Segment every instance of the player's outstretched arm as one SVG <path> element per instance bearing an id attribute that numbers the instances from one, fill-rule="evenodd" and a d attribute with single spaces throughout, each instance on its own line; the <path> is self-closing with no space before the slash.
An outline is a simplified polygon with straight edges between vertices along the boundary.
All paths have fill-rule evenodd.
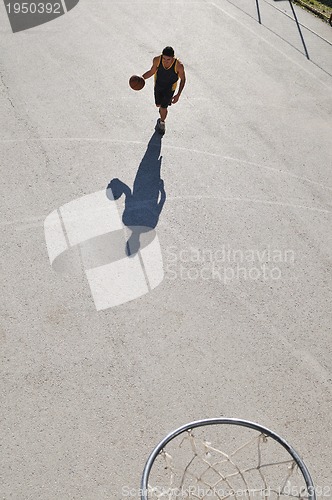
<path id="1" fill-rule="evenodd" d="M 158 56 L 154 58 L 153 61 L 151 68 L 151 69 L 144 73 L 142 76 L 145 80 L 149 78 L 155 74 L 158 68 L 158 61 L 159 57 Z"/>

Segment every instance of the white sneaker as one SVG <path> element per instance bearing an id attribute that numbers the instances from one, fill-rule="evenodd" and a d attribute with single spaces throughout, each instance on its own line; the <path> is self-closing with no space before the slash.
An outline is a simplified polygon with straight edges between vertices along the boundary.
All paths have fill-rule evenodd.
<path id="1" fill-rule="evenodd" d="M 160 134 L 165 134 L 165 122 L 164 122 L 159 119 L 158 118 L 157 124 L 158 130 Z"/>

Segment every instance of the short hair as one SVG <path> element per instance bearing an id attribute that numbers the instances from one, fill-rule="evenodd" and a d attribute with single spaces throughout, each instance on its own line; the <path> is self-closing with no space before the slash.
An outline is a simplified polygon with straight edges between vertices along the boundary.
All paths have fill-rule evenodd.
<path id="1" fill-rule="evenodd" d="M 174 57 L 174 49 L 170 46 L 168 46 L 163 49 L 162 54 L 163 55 L 170 57 Z"/>

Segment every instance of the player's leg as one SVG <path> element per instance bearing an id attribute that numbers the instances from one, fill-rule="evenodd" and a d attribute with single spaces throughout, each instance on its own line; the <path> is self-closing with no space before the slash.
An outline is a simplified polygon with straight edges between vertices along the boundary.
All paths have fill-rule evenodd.
<path id="1" fill-rule="evenodd" d="M 160 128 L 164 130 L 165 130 L 165 122 L 168 112 L 168 111 L 167 107 L 161 107 L 160 105 L 159 109 L 160 119 Z"/>
<path id="2" fill-rule="evenodd" d="M 160 118 L 159 127 L 161 133 L 165 133 L 165 121 L 168 114 L 168 106 L 170 106 L 174 93 L 175 92 L 170 89 L 171 90 L 164 91 L 161 96 L 161 103 L 159 109 Z"/>
<path id="3" fill-rule="evenodd" d="M 160 116 L 161 116 L 160 112 L 162 96 L 162 92 L 158 89 L 155 86 L 154 91 L 155 105 L 159 108 L 159 112 Z M 160 117 L 157 121 L 156 130 L 157 130 L 160 132 L 161 132 L 160 125 L 161 118 Z"/>
<path id="4" fill-rule="evenodd" d="M 161 107 L 160 105 L 159 110 L 159 112 L 161 120 L 162 121 L 164 122 L 166 119 L 168 112 L 168 111 L 167 107 Z"/>

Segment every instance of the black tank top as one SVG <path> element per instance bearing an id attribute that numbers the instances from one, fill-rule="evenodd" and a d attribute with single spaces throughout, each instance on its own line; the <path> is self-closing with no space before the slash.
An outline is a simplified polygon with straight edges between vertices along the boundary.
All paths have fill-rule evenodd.
<path id="1" fill-rule="evenodd" d="M 177 59 L 174 59 L 174 63 L 169 67 L 171 68 L 165 69 L 162 63 L 162 56 L 160 56 L 157 72 L 155 74 L 155 84 L 156 88 L 165 90 L 166 89 L 175 90 L 178 79 L 179 78 L 176 69 L 177 63 Z"/>

